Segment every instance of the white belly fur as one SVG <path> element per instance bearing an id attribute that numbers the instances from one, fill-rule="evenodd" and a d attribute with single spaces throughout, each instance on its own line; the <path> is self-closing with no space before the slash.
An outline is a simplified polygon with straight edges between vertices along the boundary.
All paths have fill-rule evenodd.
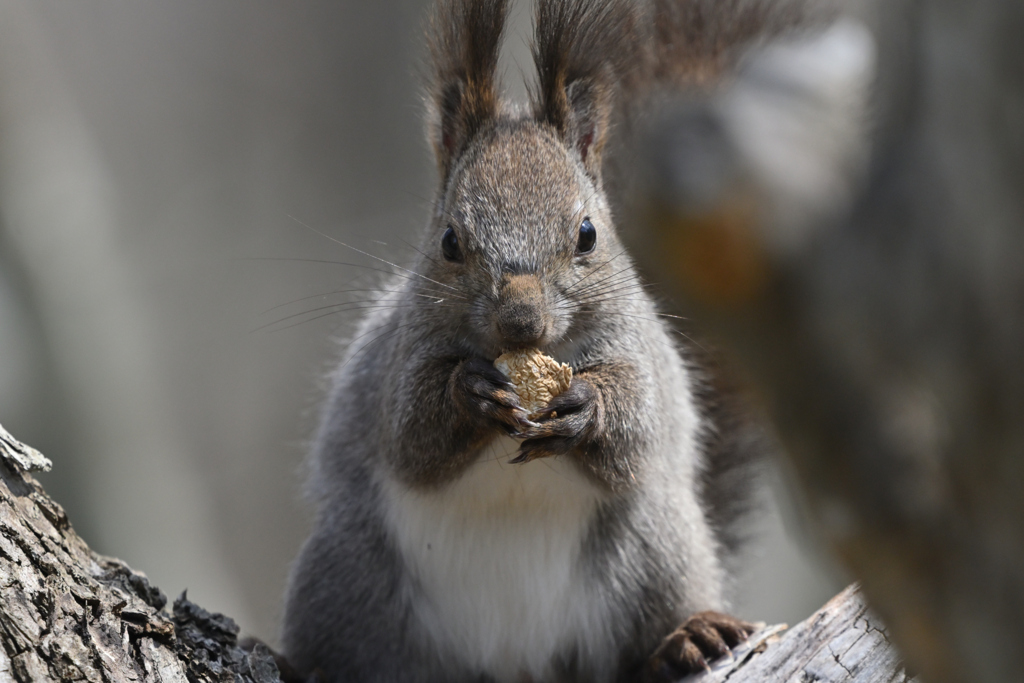
<path id="1" fill-rule="evenodd" d="M 501 437 L 484 450 L 477 462 L 457 481 L 440 491 L 421 494 L 391 480 L 384 485 L 390 528 L 414 581 L 414 610 L 427 636 L 445 657 L 452 657 L 501 681 L 542 680 L 547 677 L 552 656 L 575 644 L 584 660 L 598 664 L 609 656 L 608 611 L 583 581 L 577 563 L 583 538 L 602 493 L 570 463 L 560 459 L 540 459 L 524 465 L 508 465 L 519 445 L 509 437 Z"/>

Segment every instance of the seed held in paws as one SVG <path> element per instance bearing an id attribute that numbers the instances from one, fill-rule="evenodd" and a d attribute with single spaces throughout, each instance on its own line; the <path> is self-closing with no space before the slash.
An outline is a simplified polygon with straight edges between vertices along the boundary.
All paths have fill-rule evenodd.
<path id="1" fill-rule="evenodd" d="M 494 366 L 508 377 L 514 385 L 522 406 L 533 417 L 555 397 L 568 389 L 572 379 L 572 368 L 567 364 L 558 362 L 535 348 L 504 353 L 495 360 Z"/>

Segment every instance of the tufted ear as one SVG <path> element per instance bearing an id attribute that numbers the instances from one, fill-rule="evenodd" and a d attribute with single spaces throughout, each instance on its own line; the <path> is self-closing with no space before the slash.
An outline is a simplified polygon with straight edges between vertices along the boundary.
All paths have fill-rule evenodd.
<path id="1" fill-rule="evenodd" d="M 430 26 L 430 46 L 432 72 L 428 85 L 428 135 L 435 152 L 442 179 L 446 179 L 454 162 L 481 126 L 497 114 L 499 103 L 496 84 L 496 71 L 501 41 L 507 14 L 507 0 L 438 0 Z"/>
<path id="2" fill-rule="evenodd" d="M 538 74 L 538 83 L 532 97 L 536 119 L 551 124 L 570 148 L 576 151 L 588 173 L 596 179 L 600 176 L 602 150 L 605 144 L 618 85 L 626 70 L 637 67 L 641 56 L 635 30 L 637 17 L 633 4 L 622 0 L 538 0 L 533 55 Z"/>

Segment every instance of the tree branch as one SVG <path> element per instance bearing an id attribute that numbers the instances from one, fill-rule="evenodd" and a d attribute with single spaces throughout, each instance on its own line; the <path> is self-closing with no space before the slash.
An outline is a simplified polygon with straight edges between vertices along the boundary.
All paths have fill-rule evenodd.
<path id="1" fill-rule="evenodd" d="M 230 618 L 206 612 L 182 595 L 168 612 L 165 608 L 168 599 L 144 577 L 117 559 L 98 555 L 74 532 L 63 510 L 28 473 L 29 469 L 49 469 L 49 462 L 40 453 L 20 443 L 0 426 L 0 681 L 119 681 L 271 683 L 280 680 L 271 652 L 259 644 L 250 654 L 238 647 L 238 628 Z"/>
<path id="2" fill-rule="evenodd" d="M 716 663 L 709 672 L 686 679 L 686 683 L 761 683 L 767 681 L 814 681 L 822 683 L 904 683 L 910 681 L 884 627 L 876 617 L 869 612 L 858 587 L 855 583 L 843 591 L 814 614 L 791 630 L 785 630 L 785 626 L 769 626 L 760 630 L 734 651 L 732 659 Z"/>

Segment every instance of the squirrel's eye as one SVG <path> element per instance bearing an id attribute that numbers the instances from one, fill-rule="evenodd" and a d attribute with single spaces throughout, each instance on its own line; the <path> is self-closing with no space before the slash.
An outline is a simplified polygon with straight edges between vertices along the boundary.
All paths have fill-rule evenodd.
<path id="1" fill-rule="evenodd" d="M 461 259 L 461 254 L 458 239 L 452 227 L 448 226 L 442 238 L 441 245 L 443 254 L 446 260 L 453 261 L 457 261 Z"/>
<path id="2" fill-rule="evenodd" d="M 589 218 L 585 218 L 580 227 L 578 241 L 576 250 L 577 254 L 585 254 L 591 252 L 595 248 L 597 238 L 596 229 Z"/>

